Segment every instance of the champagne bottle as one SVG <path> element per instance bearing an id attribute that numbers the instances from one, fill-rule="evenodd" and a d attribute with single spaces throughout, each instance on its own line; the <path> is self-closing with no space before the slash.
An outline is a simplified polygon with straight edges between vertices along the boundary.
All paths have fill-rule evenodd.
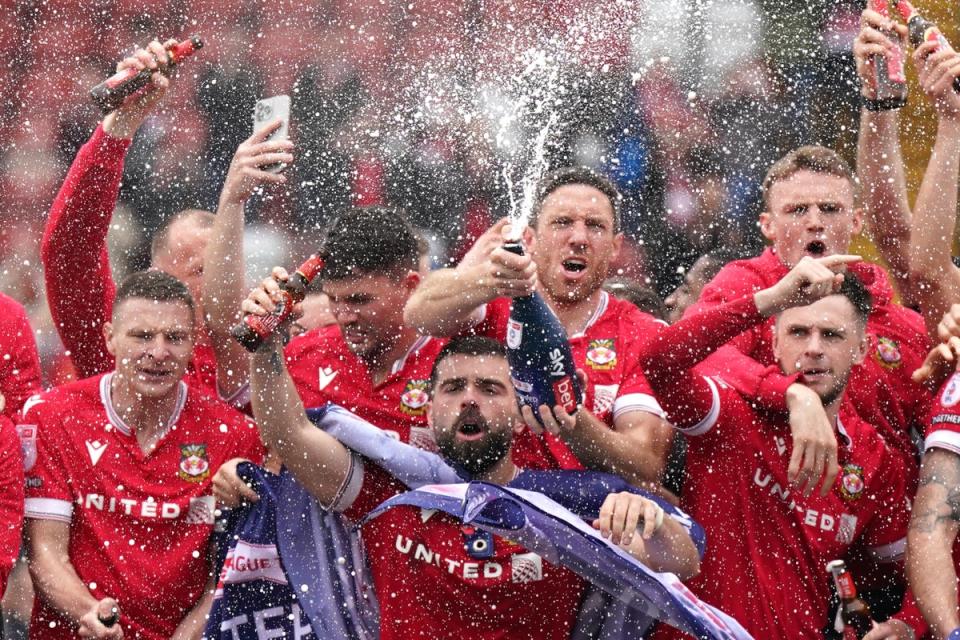
<path id="1" fill-rule="evenodd" d="M 149 69 L 140 70 L 130 67 L 116 73 L 90 90 L 90 97 L 104 115 L 118 108 L 127 97 L 148 84 L 154 71 Z M 193 36 L 188 39 L 173 45 L 167 48 L 169 60 L 165 74 L 182 61 L 203 47 L 203 41 L 197 36 Z"/>
<path id="2" fill-rule="evenodd" d="M 907 96 L 907 89 L 904 65 L 904 51 L 899 38 L 895 32 L 884 30 L 883 34 L 892 42 L 894 46 L 889 56 L 874 54 L 871 58 L 875 76 L 876 96 L 874 102 L 877 109 L 884 110 L 900 108 L 906 104 Z M 885 17 L 889 17 L 888 0 L 871 0 L 870 4 L 873 9 Z"/>
<path id="3" fill-rule="evenodd" d="M 827 563 L 827 570 L 832 577 L 840 602 L 840 615 L 845 626 L 854 632 L 857 639 L 861 638 L 873 628 L 873 622 L 869 606 L 863 599 L 858 596 L 852 575 L 847 569 L 843 560 L 835 560 Z"/>
<path id="4" fill-rule="evenodd" d="M 938 49 L 942 47 L 953 48 L 936 24 L 922 16 L 908 0 L 894 0 L 895 6 L 907 24 L 911 43 L 915 48 L 928 41 L 937 43 Z M 960 92 L 960 76 L 953 81 L 953 87 L 955 91 Z"/>
<path id="5" fill-rule="evenodd" d="M 517 395 L 521 405 L 529 406 L 539 421 L 538 407 L 545 404 L 552 409 L 559 404 L 568 414 L 573 413 L 582 402 L 583 393 L 576 375 L 576 368 L 565 330 L 540 293 L 534 292 L 525 296 L 514 298 L 511 305 L 506 338 L 508 359 Z M 503 248 L 519 255 L 523 255 L 523 246 L 518 242 L 508 242 Z"/>
<path id="6" fill-rule="evenodd" d="M 251 352 L 256 351 L 263 343 L 290 315 L 295 304 L 303 300 L 306 295 L 309 285 L 323 267 L 324 262 L 321 257 L 314 255 L 304 262 L 288 280 L 280 284 L 282 299 L 271 314 L 263 316 L 252 314 L 245 315 L 241 322 L 234 326 L 231 331 L 232 336 L 243 346 Z"/>

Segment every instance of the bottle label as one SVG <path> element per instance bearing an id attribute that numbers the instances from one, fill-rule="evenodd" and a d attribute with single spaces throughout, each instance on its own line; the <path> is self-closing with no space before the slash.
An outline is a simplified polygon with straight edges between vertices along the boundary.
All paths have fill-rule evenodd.
<path id="1" fill-rule="evenodd" d="M 506 339 L 507 347 L 511 349 L 517 349 L 521 346 L 523 334 L 523 323 L 517 321 L 509 318 L 507 326 L 507 332 Z"/>
<path id="2" fill-rule="evenodd" d="M 265 338 L 272 334 L 276 329 L 290 314 L 293 304 L 290 294 L 286 291 L 280 291 L 284 299 L 279 302 L 277 307 L 274 312 L 266 316 L 248 315 L 244 318 L 247 325 L 263 338 Z"/>
<path id="3" fill-rule="evenodd" d="M 857 595 L 856 589 L 852 577 L 850 573 L 845 571 L 836 577 L 836 582 L 837 590 L 841 600 L 847 601 L 856 599 Z"/>
<path id="4" fill-rule="evenodd" d="M 555 403 L 560 406 L 569 414 L 576 411 L 577 405 L 573 382 L 570 376 L 565 376 L 560 380 L 554 381 L 553 386 Z"/>

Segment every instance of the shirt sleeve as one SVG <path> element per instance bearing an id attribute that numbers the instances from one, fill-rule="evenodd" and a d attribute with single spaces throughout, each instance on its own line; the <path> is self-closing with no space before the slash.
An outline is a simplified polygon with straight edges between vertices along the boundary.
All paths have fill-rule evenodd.
<path id="1" fill-rule="evenodd" d="M 72 520 L 73 503 L 68 477 L 69 473 L 65 458 L 69 455 L 68 443 L 63 436 L 63 426 L 48 409 L 49 405 L 42 401 L 30 408 L 24 417 L 22 424 L 18 426 L 24 451 L 26 473 L 25 514 L 27 518 L 55 520 L 68 523 Z M 29 444 L 25 442 L 25 435 L 30 429 L 34 430 L 33 442 L 34 452 L 28 450 Z"/>
<path id="2" fill-rule="evenodd" d="M 4 590 L 10 572 L 19 553 L 24 512 L 24 474 L 21 450 L 16 431 L 12 422 L 4 416 L 0 415 L 0 457 L 4 462 L 0 469 L 0 591 Z"/>
<path id="3" fill-rule="evenodd" d="M 665 418 L 665 413 L 656 398 L 653 390 L 639 362 L 645 344 L 652 340 L 663 329 L 664 325 L 638 313 L 626 336 L 628 340 L 625 350 L 625 362 L 635 364 L 629 365 L 620 385 L 613 406 L 613 420 L 632 411 L 642 411 L 653 414 L 661 418 Z"/>
<path id="4" fill-rule="evenodd" d="M 3 414 L 14 421 L 27 399 L 41 390 L 41 377 L 40 364 L 35 340 L 26 312 L 22 306 L 11 298 L 0 295 L 0 350 L 0 391 L 4 398 Z"/>
<path id="5" fill-rule="evenodd" d="M 52 318 L 81 379 L 110 370 L 113 361 L 106 349 L 101 331 L 103 323 L 110 317 L 115 289 L 108 257 L 106 240 L 122 177 L 124 158 L 131 141 L 110 137 L 99 125 L 92 137 L 79 151 L 51 208 L 42 239 L 41 252 L 47 295 Z"/>
<path id="6" fill-rule="evenodd" d="M 906 486 L 906 474 L 901 457 L 892 454 L 886 444 L 882 444 L 884 452 L 878 468 L 883 470 L 874 499 L 878 506 L 876 513 L 866 527 L 861 538 L 862 546 L 879 562 L 901 562 L 905 556 L 910 509 Z"/>
<path id="7" fill-rule="evenodd" d="M 931 410 L 925 434 L 924 449 L 939 448 L 945 449 L 960 456 L 960 373 L 954 373 L 941 388 Z"/>

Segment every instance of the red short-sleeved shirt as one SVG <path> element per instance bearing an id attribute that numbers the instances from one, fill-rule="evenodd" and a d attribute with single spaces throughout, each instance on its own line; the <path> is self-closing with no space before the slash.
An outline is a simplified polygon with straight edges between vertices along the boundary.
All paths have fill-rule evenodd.
<path id="1" fill-rule="evenodd" d="M 650 315 L 642 312 L 630 303 L 602 292 L 600 303 L 582 333 L 568 337 L 576 366 L 586 372 L 588 381 L 583 405 L 602 421 L 611 427 L 617 416 L 634 410 L 645 411 L 661 417 L 663 413 L 643 373 L 636 364 L 644 344 L 664 326 Z M 568 444 L 550 434 L 537 435 L 526 429 L 516 436 L 513 451 L 518 465 L 532 469 L 583 469 Z M 499 298 L 486 305 L 483 318 L 475 328 L 474 332 L 505 342 L 510 309 L 510 298 Z"/>
<path id="2" fill-rule="evenodd" d="M 380 609 L 382 640 L 408 640 L 419 638 L 434 640 L 471 638 L 485 640 L 509 638 L 515 640 L 555 640 L 570 637 L 584 586 L 583 581 L 568 569 L 551 565 L 539 556 L 510 541 L 494 536 L 491 557 L 473 557 L 467 552 L 465 542 L 471 530 L 445 514 L 404 506 L 388 510 L 363 526 L 361 532 L 365 551 L 371 568 Z M 346 491 L 342 503 L 334 506 L 352 520 L 359 519 L 385 500 L 406 489 L 379 467 L 356 459 L 345 487 L 359 487 Z"/>
<path id="3" fill-rule="evenodd" d="M 70 562 L 96 599 L 112 596 L 120 602 L 125 638 L 169 638 L 183 617 L 201 596 L 209 571 L 207 547 L 214 520 L 215 503 L 211 490 L 211 478 L 222 463 L 234 457 L 262 460 L 263 450 L 255 425 L 236 410 L 179 384 L 177 405 L 169 427 L 152 453 L 144 454 L 130 429 L 117 414 L 110 400 L 110 373 L 53 389 L 27 402 L 19 431 L 26 455 L 26 514 L 28 518 L 57 520 L 70 523 Z M 38 639 L 74 638 L 75 630 L 49 606 L 37 598 L 31 629 Z"/>

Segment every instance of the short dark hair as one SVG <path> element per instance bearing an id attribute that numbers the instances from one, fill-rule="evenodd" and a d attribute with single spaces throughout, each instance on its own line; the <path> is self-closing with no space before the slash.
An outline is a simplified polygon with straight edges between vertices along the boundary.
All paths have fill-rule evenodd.
<path id="1" fill-rule="evenodd" d="M 379 206 L 349 208 L 338 215 L 327 228 L 325 241 L 320 253 L 324 260 L 324 267 L 320 275 L 324 280 L 337 280 L 364 274 L 400 275 L 408 271 L 418 271 L 420 248 L 417 234 L 404 213 L 398 208 Z"/>
<path id="2" fill-rule="evenodd" d="M 144 299 L 159 302 L 181 302 L 188 306 L 192 317 L 195 310 L 195 303 L 186 285 L 178 279 L 160 270 L 153 269 L 132 273 L 122 280 L 116 291 L 113 306 L 115 311 L 123 301 L 130 299 Z"/>
<path id="3" fill-rule="evenodd" d="M 185 220 L 192 219 L 202 228 L 212 228 L 215 222 L 215 216 L 212 212 L 196 209 L 187 209 L 177 213 L 164 223 L 162 227 L 155 233 L 151 241 L 150 251 L 151 259 L 156 259 L 157 255 L 168 247 L 170 239 L 170 232 L 171 228 L 180 222 Z"/>
<path id="4" fill-rule="evenodd" d="M 858 319 L 865 328 L 873 308 L 873 299 L 871 294 L 864 284 L 862 280 L 851 271 L 845 272 L 843 281 L 837 295 L 842 295 L 849 301 L 854 308 Z"/>
<path id="5" fill-rule="evenodd" d="M 613 182 L 606 177 L 594 170 L 584 166 L 574 166 L 557 169 L 546 174 L 540 181 L 537 187 L 535 202 L 529 223 L 530 227 L 536 227 L 538 217 L 544 202 L 551 193 L 564 186 L 571 185 L 585 185 L 596 189 L 605 195 L 609 201 L 613 212 L 613 233 L 619 233 L 621 225 L 621 209 L 622 197 Z"/>
<path id="6" fill-rule="evenodd" d="M 642 311 L 651 315 L 660 320 L 666 320 L 667 314 L 664 301 L 652 286 L 627 277 L 615 277 L 607 279 L 603 283 L 602 288 L 610 294 L 620 299 L 625 300 L 631 303 Z"/>
<path id="7" fill-rule="evenodd" d="M 440 363 L 453 355 L 484 356 L 499 358 L 506 360 L 507 356 L 505 348 L 500 342 L 485 336 L 464 336 L 451 339 L 440 351 L 434 360 L 430 376 L 430 391 L 432 392 L 437 382 L 437 373 Z"/>
<path id="8" fill-rule="evenodd" d="M 766 175 L 762 184 L 763 207 L 769 211 L 769 193 L 773 185 L 781 181 L 787 180 L 800 171 L 808 171 L 825 174 L 844 179 L 848 181 L 853 189 L 855 202 L 859 200 L 859 184 L 856 175 L 849 165 L 841 156 L 831 149 L 817 145 L 805 145 L 790 152 L 771 166 Z"/>

